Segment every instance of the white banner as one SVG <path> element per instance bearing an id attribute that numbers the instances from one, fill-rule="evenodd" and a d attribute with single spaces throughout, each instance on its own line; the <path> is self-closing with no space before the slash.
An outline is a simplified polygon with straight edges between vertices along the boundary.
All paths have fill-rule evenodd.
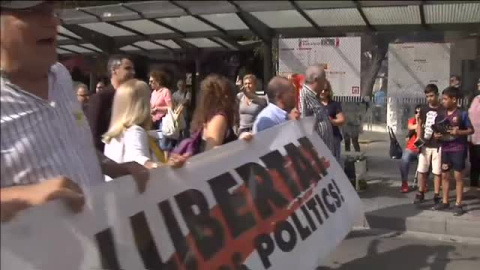
<path id="1" fill-rule="evenodd" d="M 450 68 L 450 43 L 402 43 L 400 44 L 389 44 L 388 59 L 388 78 L 387 121 L 387 125 L 392 127 L 396 131 L 406 126 L 408 119 L 414 115 L 413 111 L 416 104 L 405 104 L 400 101 L 405 98 L 412 99 L 425 97 L 424 90 L 426 85 L 431 84 L 436 84 L 440 93 L 444 89 L 449 86 Z M 411 110 L 405 110 L 408 105 Z"/>
<path id="2" fill-rule="evenodd" d="M 52 202 L 44 206 L 28 209 L 9 222 L 1 225 L 1 269 L 43 269 L 48 270 L 85 269 L 314 269 L 338 245 L 351 229 L 353 222 L 363 214 L 360 200 L 341 168 L 316 133 L 312 134 L 311 119 L 287 123 L 257 134 L 251 142 L 238 141 L 194 157 L 182 169 L 162 168 L 152 171 L 152 177 L 144 194 L 139 195 L 132 179 L 117 179 L 93 188 L 88 193 L 85 209 L 80 214 L 73 214 L 60 202 Z"/>
<path id="3" fill-rule="evenodd" d="M 402 43 L 400 44 L 389 44 L 388 59 L 388 68 L 389 72 L 388 81 L 388 97 L 406 97 L 410 98 L 419 97 L 423 98 L 425 85 L 433 83 L 437 85 L 440 91 L 449 86 L 450 66 L 450 43 Z"/>
<path id="4" fill-rule="evenodd" d="M 330 37 L 328 38 L 303 38 L 279 39 L 279 74 L 297 73 L 304 74 L 307 67 L 316 64 L 322 64 L 325 68 L 328 80 L 331 82 L 332 88 L 335 96 L 360 96 L 361 46 L 361 37 Z"/>

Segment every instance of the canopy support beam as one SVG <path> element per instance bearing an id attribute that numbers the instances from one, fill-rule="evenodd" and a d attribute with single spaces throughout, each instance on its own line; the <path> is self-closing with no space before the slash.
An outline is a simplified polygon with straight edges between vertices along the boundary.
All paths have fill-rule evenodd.
<path id="1" fill-rule="evenodd" d="M 425 18 L 424 3 L 426 1 L 422 1 L 419 6 L 419 10 L 421 22 L 422 27 L 427 30 L 429 29 L 429 28 L 426 22 Z"/>
<path id="2" fill-rule="evenodd" d="M 370 23 L 364 12 L 360 3 L 358 0 L 353 0 L 356 6 L 357 10 L 361 16 L 364 21 L 366 25 L 368 30 L 371 31 L 376 31 L 376 30 Z"/>
<path id="3" fill-rule="evenodd" d="M 106 54 L 110 54 L 115 53 L 116 49 L 115 42 L 113 38 L 99 33 L 78 25 L 70 24 L 64 24 L 63 27 L 73 33 L 81 37 L 85 41 L 92 44 L 103 51 Z"/>
<path id="4" fill-rule="evenodd" d="M 271 39 L 275 36 L 275 32 L 261 21 L 257 18 L 249 13 L 243 10 L 238 4 L 233 1 L 229 0 L 228 2 L 235 6 L 237 10 L 236 14 L 253 33 L 257 36 L 264 42 L 266 43 L 271 42 Z"/>
<path id="5" fill-rule="evenodd" d="M 241 47 L 227 31 L 221 27 L 198 15 L 196 15 L 191 12 L 185 7 L 175 1 L 171 0 L 169 0 L 170 3 L 177 7 L 181 9 L 187 14 L 207 25 L 213 28 L 221 33 L 220 37 L 231 46 L 237 49 L 237 51 Z M 220 43 L 218 43 L 224 47 L 227 47 Z M 215 42 L 217 41 L 212 40 Z"/>
<path id="6" fill-rule="evenodd" d="M 319 32 L 323 32 L 321 27 L 302 9 L 294 0 L 290 0 L 290 2 L 292 5 L 301 16 L 306 20 Z"/>

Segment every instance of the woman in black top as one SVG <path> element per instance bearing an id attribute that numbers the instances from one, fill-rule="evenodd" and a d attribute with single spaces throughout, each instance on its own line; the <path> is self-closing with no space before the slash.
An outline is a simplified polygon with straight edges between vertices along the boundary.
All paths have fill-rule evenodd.
<path id="1" fill-rule="evenodd" d="M 340 160 L 341 146 L 342 136 L 339 127 L 345 123 L 345 117 L 343 113 L 342 108 L 340 103 L 333 100 L 333 94 L 330 82 L 327 80 L 325 87 L 319 94 L 319 98 L 321 102 L 327 109 L 331 124 L 333 128 L 334 142 L 334 155 L 339 162 Z"/>

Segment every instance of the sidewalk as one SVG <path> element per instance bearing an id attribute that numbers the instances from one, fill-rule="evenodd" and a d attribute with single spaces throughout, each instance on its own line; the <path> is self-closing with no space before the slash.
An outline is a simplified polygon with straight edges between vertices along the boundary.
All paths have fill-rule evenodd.
<path id="1" fill-rule="evenodd" d="M 460 217 L 454 217 L 451 211 L 439 212 L 430 210 L 433 205 L 433 182 L 429 181 L 429 191 L 426 195 L 426 201 L 419 206 L 413 205 L 415 191 L 405 194 L 400 193 L 399 160 L 392 160 L 388 158 L 388 135 L 379 133 L 372 136 L 365 136 L 362 148 L 368 158 L 368 168 L 367 177 L 368 189 L 359 193 L 364 205 L 365 217 L 357 222 L 356 227 L 383 229 L 401 231 L 423 232 L 447 236 L 471 237 L 480 239 L 480 191 L 466 189 L 464 197 L 467 213 Z M 417 163 L 412 163 L 409 178 L 410 184 L 413 179 Z M 451 206 L 455 203 L 455 192 L 451 190 Z"/>

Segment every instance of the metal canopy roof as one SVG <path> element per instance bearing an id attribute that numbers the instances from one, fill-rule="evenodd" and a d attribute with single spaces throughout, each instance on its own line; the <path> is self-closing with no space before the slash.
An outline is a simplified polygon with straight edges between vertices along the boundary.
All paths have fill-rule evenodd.
<path id="1" fill-rule="evenodd" d="M 177 51 L 190 48 L 238 50 L 244 47 L 244 37 L 254 35 L 267 42 L 274 36 L 287 36 L 291 37 L 336 35 L 348 32 L 377 31 L 395 31 L 400 29 L 417 30 L 437 29 L 442 30 L 467 30 L 480 31 L 480 2 L 476 1 L 146 1 L 63 10 L 62 15 L 62 25 L 59 29 L 58 54 L 67 54 L 110 53 L 117 50 L 147 52 L 159 50 Z"/>

